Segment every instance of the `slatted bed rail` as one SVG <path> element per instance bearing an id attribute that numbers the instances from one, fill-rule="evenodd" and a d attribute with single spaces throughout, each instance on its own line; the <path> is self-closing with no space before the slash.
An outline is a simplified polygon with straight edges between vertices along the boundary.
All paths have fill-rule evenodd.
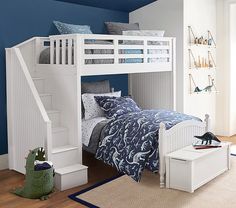
<path id="1" fill-rule="evenodd" d="M 100 35 L 82 35 L 72 34 L 70 35 L 58 35 L 49 37 L 50 45 L 50 64 L 53 65 L 77 66 L 81 72 L 81 74 L 92 75 L 94 69 L 105 69 L 112 71 L 110 67 L 113 67 L 117 74 L 117 69 L 126 71 L 131 65 L 135 67 L 136 70 L 143 68 L 144 65 L 148 66 L 150 70 L 157 71 L 157 67 L 163 71 L 173 71 L 173 62 L 175 46 L 175 38 L 161 37 L 137 36 Z M 105 71 L 101 71 L 101 73 L 105 73 Z"/>

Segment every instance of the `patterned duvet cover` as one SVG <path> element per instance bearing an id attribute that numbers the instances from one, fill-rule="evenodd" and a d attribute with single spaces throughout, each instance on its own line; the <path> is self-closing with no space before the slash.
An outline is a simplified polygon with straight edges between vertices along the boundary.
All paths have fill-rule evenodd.
<path id="1" fill-rule="evenodd" d="M 158 132 L 161 121 L 165 124 L 167 129 L 168 129 L 181 122 L 187 120 L 200 120 L 198 118 L 173 111 L 161 110 L 145 110 L 138 112 L 125 114 L 112 119 L 105 127 L 103 137 L 100 142 L 96 154 L 96 158 L 116 168 L 119 172 L 127 174 L 135 180 L 139 182 L 141 178 L 142 171 L 146 168 L 153 172 L 157 172 L 159 167 L 158 138 Z"/>

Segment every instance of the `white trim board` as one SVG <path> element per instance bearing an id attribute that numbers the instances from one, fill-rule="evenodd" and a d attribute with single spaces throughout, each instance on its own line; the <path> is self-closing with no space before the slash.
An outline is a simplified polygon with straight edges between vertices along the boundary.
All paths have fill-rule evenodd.
<path id="1" fill-rule="evenodd" d="M 8 169 L 8 154 L 3 154 L 5 155 L 0 155 L 0 170 Z"/>

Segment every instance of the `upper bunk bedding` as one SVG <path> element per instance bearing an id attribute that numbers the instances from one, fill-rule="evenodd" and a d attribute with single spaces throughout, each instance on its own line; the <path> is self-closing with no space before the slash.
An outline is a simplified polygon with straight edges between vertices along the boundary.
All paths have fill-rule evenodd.
<path id="1" fill-rule="evenodd" d="M 61 66 L 68 68 L 72 67 L 80 72 L 80 76 L 87 76 L 105 74 L 123 74 L 149 72 L 161 72 L 166 71 L 170 72 L 175 70 L 175 38 L 168 37 L 164 37 L 164 31 L 150 30 L 140 30 L 138 24 L 111 23 L 106 24 L 109 35 L 99 34 L 93 34 L 88 25 L 74 25 L 57 22 L 53 22 L 61 35 L 53 35 L 48 38 L 42 38 L 42 40 L 36 42 L 37 67 L 42 68 L 50 65 L 54 67 Z"/>

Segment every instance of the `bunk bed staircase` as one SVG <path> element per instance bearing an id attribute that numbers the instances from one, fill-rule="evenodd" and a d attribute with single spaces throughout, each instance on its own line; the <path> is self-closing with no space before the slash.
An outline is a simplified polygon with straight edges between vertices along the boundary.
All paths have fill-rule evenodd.
<path id="1" fill-rule="evenodd" d="M 62 191 L 67 189 L 87 183 L 87 167 L 78 163 L 77 155 L 78 147 L 73 145 L 69 145 L 69 129 L 61 125 L 61 112 L 53 108 L 53 94 L 45 92 L 45 82 L 44 78 L 40 77 L 33 77 L 32 79 L 41 99 L 43 105 L 51 122 L 52 130 L 52 160 L 55 167 L 56 167 L 55 172 L 55 183 L 57 188 Z"/>
<path id="2" fill-rule="evenodd" d="M 10 142 L 9 146 L 14 148 L 9 148 L 9 168 L 25 174 L 25 170 L 22 168 L 25 161 L 22 161 L 21 154 L 29 152 L 24 147 L 16 148 L 21 146 L 15 144 L 19 143 L 32 145 L 32 149 L 34 148 L 36 139 L 39 147 L 41 146 L 45 147 L 47 154 L 47 159 L 53 162 L 55 170 L 55 187 L 61 191 L 87 183 L 87 167 L 81 164 L 79 158 L 80 150 L 78 146 L 70 144 L 70 128 L 62 124 L 63 117 L 62 119 L 61 111 L 56 109 L 53 104 L 54 95 L 46 90 L 47 89 L 44 77 L 38 77 L 34 70 L 28 70 L 28 66 L 26 64 L 19 48 L 14 48 L 10 49 L 7 49 L 7 69 L 8 107 L 8 118 L 9 128 L 15 127 L 14 128 L 13 134 L 8 137 L 14 139 L 14 142 Z M 41 121 L 35 123 L 35 117 L 42 118 Z M 18 157 L 19 163 L 16 163 L 17 159 Z M 14 115 L 14 119 L 10 118 Z M 30 141 L 34 139 L 34 143 Z M 17 121 L 18 118 L 21 122 Z M 24 132 L 30 132 L 27 134 Z"/>

